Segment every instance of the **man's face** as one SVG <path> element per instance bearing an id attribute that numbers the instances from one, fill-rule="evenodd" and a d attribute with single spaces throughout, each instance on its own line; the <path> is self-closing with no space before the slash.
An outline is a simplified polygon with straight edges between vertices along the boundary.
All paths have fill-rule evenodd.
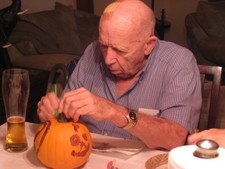
<path id="1" fill-rule="evenodd" d="M 144 66 L 147 60 L 144 53 L 144 49 L 145 43 L 143 40 L 139 40 L 141 36 L 136 33 L 134 29 L 121 26 L 117 25 L 111 25 L 111 22 L 107 21 L 103 21 L 100 25 L 99 41 L 102 54 L 103 54 L 105 63 L 112 74 L 119 78 L 130 78 L 136 75 Z"/>

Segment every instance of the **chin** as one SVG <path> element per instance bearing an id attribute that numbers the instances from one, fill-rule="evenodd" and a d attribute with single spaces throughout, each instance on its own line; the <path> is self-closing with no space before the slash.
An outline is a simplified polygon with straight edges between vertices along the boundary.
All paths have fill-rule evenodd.
<path id="1" fill-rule="evenodd" d="M 111 71 L 112 74 L 116 76 L 116 78 L 123 79 L 129 79 L 134 77 L 135 75 L 130 74 L 126 74 L 120 71 Z"/>
<path id="2" fill-rule="evenodd" d="M 134 77 L 134 75 L 126 75 L 122 74 L 118 74 L 114 76 L 118 77 L 116 78 L 123 79 L 130 79 Z"/>

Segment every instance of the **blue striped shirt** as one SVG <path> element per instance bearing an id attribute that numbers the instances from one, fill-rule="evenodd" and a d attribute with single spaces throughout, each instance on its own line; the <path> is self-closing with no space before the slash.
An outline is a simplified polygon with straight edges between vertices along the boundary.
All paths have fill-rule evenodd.
<path id="1" fill-rule="evenodd" d="M 197 126 L 200 114 L 201 100 L 201 89 L 200 76 L 196 61 L 192 53 L 187 49 L 173 43 L 159 40 L 156 46 L 148 58 L 148 62 L 140 73 L 136 82 L 122 95 L 119 98 L 116 93 L 115 77 L 110 72 L 104 63 L 102 55 L 100 51 L 98 42 L 96 41 L 88 46 L 72 74 L 64 91 L 65 92 L 78 88 L 83 87 L 95 94 L 111 101 L 117 104 L 124 106 L 142 113 L 154 112 L 156 116 L 176 122 L 185 128 L 191 133 Z M 81 120 L 85 122 L 91 132 L 102 134 L 106 134 L 117 137 L 121 137 L 131 139 L 138 139 L 126 131 L 119 128 L 113 124 L 107 121 L 97 121 L 88 116 L 82 116 Z"/>

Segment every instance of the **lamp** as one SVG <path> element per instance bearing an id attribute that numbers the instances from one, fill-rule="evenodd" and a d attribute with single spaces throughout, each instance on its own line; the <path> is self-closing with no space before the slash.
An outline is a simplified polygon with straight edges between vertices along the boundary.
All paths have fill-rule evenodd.
<path id="1" fill-rule="evenodd" d="M 170 22 L 166 21 L 165 18 L 165 9 L 162 9 L 161 12 L 161 17 L 160 19 L 156 18 L 156 28 L 155 26 L 157 34 L 157 35 L 159 38 L 159 39 L 163 40 L 164 38 L 164 34 L 165 30 L 170 28 L 171 25 Z M 154 12 L 154 4 L 155 6 L 154 0 L 151 0 L 151 7 Z"/>

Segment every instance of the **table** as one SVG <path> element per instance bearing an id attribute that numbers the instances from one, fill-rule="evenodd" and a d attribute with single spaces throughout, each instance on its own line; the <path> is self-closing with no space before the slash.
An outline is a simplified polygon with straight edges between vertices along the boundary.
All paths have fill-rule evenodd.
<path id="1" fill-rule="evenodd" d="M 28 145 L 29 147 L 27 151 L 18 153 L 12 153 L 5 151 L 3 147 L 6 131 L 7 126 L 6 123 L 0 126 L 0 168 L 5 169 L 9 169 L 13 168 L 20 169 L 42 169 L 47 168 L 41 164 L 38 160 L 35 151 L 33 147 L 33 141 L 35 132 L 39 125 L 38 124 L 26 122 L 26 130 Z M 115 163 L 114 164 L 114 169 L 118 168 L 119 169 L 145 169 L 145 162 L 150 158 L 156 155 L 161 154 L 166 152 L 162 151 L 156 150 L 151 150 L 146 147 L 143 147 L 145 148 L 138 153 L 129 157 L 130 158 L 121 158 L 117 156 L 106 155 L 108 154 L 106 153 L 101 153 L 92 151 L 92 152 L 87 163 L 80 169 L 107 169 L 107 165 L 111 162 Z M 104 136 L 100 135 L 96 135 L 101 138 L 104 137 Z M 117 139 L 119 138 L 114 138 Z"/>

